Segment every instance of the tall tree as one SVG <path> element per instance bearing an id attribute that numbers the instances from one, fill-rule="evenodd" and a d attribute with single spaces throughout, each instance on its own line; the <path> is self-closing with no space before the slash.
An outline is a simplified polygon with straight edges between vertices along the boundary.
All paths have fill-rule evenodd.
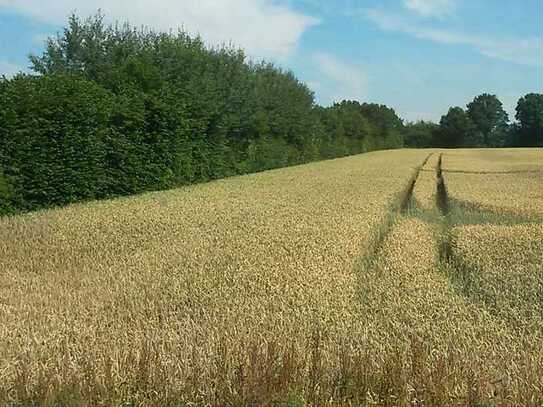
<path id="1" fill-rule="evenodd" d="M 519 123 L 517 140 L 519 145 L 526 146 L 543 146 L 543 94 L 530 93 L 520 99 L 518 102 L 516 110 L 516 118 Z"/>
<path id="2" fill-rule="evenodd" d="M 451 107 L 446 115 L 441 117 L 440 124 L 439 136 L 436 141 L 436 147 L 442 147 L 451 148 L 463 146 L 469 138 L 473 131 L 473 124 L 467 113 L 460 107 Z"/>
<path id="3" fill-rule="evenodd" d="M 399 118 L 396 113 L 393 109 L 385 105 L 381 105 L 373 103 L 363 103 L 360 108 L 363 115 L 365 116 L 384 132 L 393 131 L 399 131 L 402 129 L 403 125 L 402 119 Z"/>
<path id="4" fill-rule="evenodd" d="M 415 123 L 407 123 L 404 127 L 403 133 L 406 147 L 423 148 L 433 147 L 435 145 L 438 134 L 440 128 L 438 124 L 427 121 L 419 121 Z"/>
<path id="5" fill-rule="evenodd" d="M 504 145 L 509 120 L 507 114 L 503 108 L 502 102 L 498 99 L 496 95 L 492 95 L 484 93 L 476 97 L 472 102 L 467 105 L 467 113 L 471 120 L 474 126 L 474 132 L 482 134 L 483 143 L 485 147 L 498 147 Z"/>

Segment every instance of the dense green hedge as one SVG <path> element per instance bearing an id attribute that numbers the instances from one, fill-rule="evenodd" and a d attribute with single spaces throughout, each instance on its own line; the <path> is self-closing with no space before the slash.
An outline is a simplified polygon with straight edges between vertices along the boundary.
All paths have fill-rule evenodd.
<path id="1" fill-rule="evenodd" d="M 380 149 L 402 147 L 402 123 L 392 109 L 380 105 L 345 102 L 326 108 L 316 106 L 312 92 L 292 74 L 267 63 L 254 64 L 247 61 L 242 51 L 229 48 L 212 49 L 185 33 L 167 34 L 135 29 L 129 26 L 107 26 L 99 15 L 84 22 L 73 16 L 62 35 L 49 40 L 43 55 L 30 57 L 35 75 L 19 75 L 12 79 L 0 79 L 0 213 L 8 213 L 166 188 L 246 173 Z"/>

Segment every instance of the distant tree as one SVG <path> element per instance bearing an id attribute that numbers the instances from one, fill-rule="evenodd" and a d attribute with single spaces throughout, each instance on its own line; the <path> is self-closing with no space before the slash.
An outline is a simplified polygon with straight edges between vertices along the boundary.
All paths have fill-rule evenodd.
<path id="1" fill-rule="evenodd" d="M 342 101 L 341 103 L 335 104 L 333 108 L 338 114 L 342 124 L 341 125 L 347 140 L 347 144 L 349 153 L 359 153 L 365 151 L 365 142 L 371 137 L 375 136 L 375 132 L 371 125 L 370 120 L 363 115 L 360 103 L 356 101 Z"/>
<path id="2" fill-rule="evenodd" d="M 440 127 L 436 141 L 436 147 L 454 148 L 464 146 L 466 142 L 470 137 L 473 132 L 473 124 L 467 113 L 460 107 L 451 107 L 446 115 L 442 116 L 440 123 Z"/>
<path id="3" fill-rule="evenodd" d="M 433 147 L 436 143 L 436 137 L 438 137 L 438 133 L 440 128 L 438 124 L 432 122 L 422 121 L 417 121 L 419 122 L 405 124 L 403 131 L 404 139 L 406 147 L 421 148 L 426 148 Z"/>
<path id="4" fill-rule="evenodd" d="M 509 120 L 501 102 L 496 95 L 485 94 L 478 95 L 471 103 L 467 104 L 467 113 L 474 127 L 474 131 L 472 140 L 473 146 L 477 146 L 478 141 L 477 132 L 482 136 L 482 144 L 486 147 L 499 147 L 504 145 Z"/>
<path id="5" fill-rule="evenodd" d="M 509 125 L 506 134 L 504 146 L 507 147 L 515 147 L 520 145 L 520 125 L 518 122 L 514 122 Z"/>
<path id="6" fill-rule="evenodd" d="M 530 93 L 520 99 L 518 102 L 516 110 L 516 119 L 518 120 L 517 143 L 522 146 L 543 146 L 543 94 Z"/>
<path id="7" fill-rule="evenodd" d="M 324 128 L 324 133 L 326 136 L 321 147 L 322 153 L 324 157 L 341 156 L 365 151 L 365 144 L 369 138 L 373 136 L 372 132 L 373 130 L 367 118 L 363 116 L 360 109 L 361 105 L 356 101 L 348 101 L 344 100 L 327 108 L 316 108 Z"/>
<path id="8" fill-rule="evenodd" d="M 371 121 L 379 128 L 384 131 L 400 131 L 403 126 L 403 121 L 396 113 L 393 109 L 387 106 L 373 103 L 363 103 L 360 108 L 362 114 L 366 117 Z"/>
<path id="9" fill-rule="evenodd" d="M 371 125 L 375 130 L 375 137 L 372 138 L 372 143 L 367 146 L 367 149 L 382 149 L 403 147 L 403 136 L 402 138 L 403 123 L 402 119 L 397 115 L 393 108 L 391 108 L 385 105 L 370 103 L 363 103 L 361 106 L 361 112 L 369 121 Z"/>

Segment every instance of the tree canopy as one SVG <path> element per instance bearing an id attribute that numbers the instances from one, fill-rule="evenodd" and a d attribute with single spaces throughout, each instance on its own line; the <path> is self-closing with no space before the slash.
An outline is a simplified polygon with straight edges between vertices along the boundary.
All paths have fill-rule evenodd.
<path id="1" fill-rule="evenodd" d="M 48 39 L 43 54 L 29 57 L 34 74 L 20 74 L 11 79 L 0 78 L 0 214 L 167 188 L 240 174 L 388 148 L 413 147 L 468 147 L 543 146 L 543 95 L 531 93 L 518 100 L 516 123 L 510 124 L 498 96 L 484 93 L 476 97 L 466 108 L 452 106 L 438 124 L 430 122 L 404 123 L 392 108 L 384 105 L 357 101 L 341 101 L 327 108 L 317 105 L 312 91 L 292 73 L 267 62 L 253 63 L 241 49 L 229 47 L 207 47 L 200 38 L 182 31 L 165 33 L 123 24 L 106 24 L 102 14 L 83 20 L 72 14 L 64 31 Z"/>
<path id="2" fill-rule="evenodd" d="M 496 95 L 492 95 L 484 93 L 476 97 L 472 102 L 467 105 L 467 113 L 473 125 L 472 131 L 482 134 L 482 145 L 488 147 L 498 147 L 503 146 L 509 121 L 508 116 L 503 107 L 502 102 L 498 99 Z M 477 134 L 473 139 L 478 139 Z"/>
<path id="3" fill-rule="evenodd" d="M 518 135 L 516 140 L 519 145 L 524 146 L 543 146 L 543 94 L 530 93 L 520 99 L 516 109 L 516 118 L 519 122 L 518 127 Z"/>
<path id="4" fill-rule="evenodd" d="M 437 147 L 449 147 L 447 148 L 464 146 L 469 139 L 473 131 L 473 124 L 465 110 L 460 107 L 451 107 L 446 115 L 442 116 L 440 123 L 440 129 L 438 133 L 438 140 L 436 144 Z"/>
<path id="5" fill-rule="evenodd" d="M 461 107 L 452 107 L 441 119 L 439 125 L 430 122 L 408 123 L 404 128 L 405 145 L 415 147 L 446 147 L 450 148 L 459 147 L 490 147 L 543 146 L 543 95 L 532 93 L 525 96 L 520 99 L 517 106 L 516 122 L 510 123 L 508 115 L 505 111 L 502 103 L 496 95 L 484 93 L 476 97 L 467 106 L 466 111 Z"/>
<path id="6" fill-rule="evenodd" d="M 0 214 L 166 188 L 240 174 L 386 148 L 402 147 L 402 121 L 390 107 L 347 100 L 326 108 L 317 105 L 312 91 L 292 73 L 267 62 L 254 63 L 247 59 L 242 50 L 230 47 L 208 48 L 202 40 L 182 31 L 167 33 L 133 27 L 128 24 L 106 24 L 102 14 L 83 20 L 75 15 L 70 17 L 66 28 L 56 36 L 48 39 L 44 52 L 30 57 L 34 75 L 19 75 L 12 79 L 0 79 Z"/>
<path id="7" fill-rule="evenodd" d="M 404 136 L 404 142 L 407 147 L 418 148 L 435 147 L 438 139 L 440 127 L 438 124 L 428 121 L 418 121 L 418 122 L 406 124 L 403 132 Z"/>

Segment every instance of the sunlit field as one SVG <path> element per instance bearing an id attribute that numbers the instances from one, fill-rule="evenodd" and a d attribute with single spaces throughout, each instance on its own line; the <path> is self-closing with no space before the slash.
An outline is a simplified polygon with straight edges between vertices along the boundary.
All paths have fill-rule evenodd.
<path id="1" fill-rule="evenodd" d="M 482 150 L 399 150 L 371 153 L 259 173 L 133 197 L 75 205 L 0 219 L 0 405 L 197 405 L 508 406 L 543 406 L 543 149 Z"/>

